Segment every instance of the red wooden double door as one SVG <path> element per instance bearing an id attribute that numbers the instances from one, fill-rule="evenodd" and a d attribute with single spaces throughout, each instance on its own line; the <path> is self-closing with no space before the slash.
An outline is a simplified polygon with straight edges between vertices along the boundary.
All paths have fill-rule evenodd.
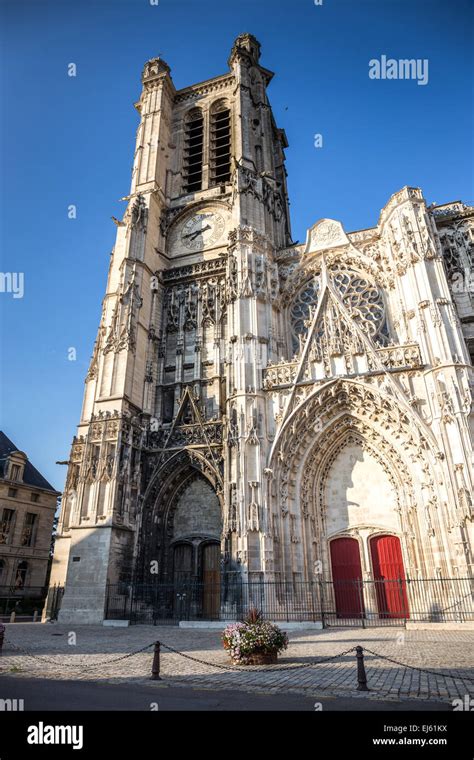
<path id="1" fill-rule="evenodd" d="M 383 618 L 409 618 L 405 575 L 399 538 L 391 535 L 379 535 L 370 539 L 370 548 L 373 576 L 379 616 Z M 331 541 L 330 547 L 333 582 L 337 616 L 341 618 L 361 618 L 365 616 L 364 591 L 359 545 L 356 539 L 348 537 L 342 537 Z"/>

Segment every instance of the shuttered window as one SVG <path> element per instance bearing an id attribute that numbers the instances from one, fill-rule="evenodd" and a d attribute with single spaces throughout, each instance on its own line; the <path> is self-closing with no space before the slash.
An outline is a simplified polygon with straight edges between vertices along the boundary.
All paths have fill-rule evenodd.
<path id="1" fill-rule="evenodd" d="M 230 181 L 231 169 L 231 141 L 230 110 L 222 104 L 217 106 L 211 111 L 210 132 L 210 186 L 214 186 L 224 184 Z"/>
<path id="2" fill-rule="evenodd" d="M 194 192 L 202 189 L 203 157 L 203 116 L 200 109 L 193 109 L 187 116 L 185 123 L 185 137 L 184 160 L 183 172 L 184 178 L 184 188 L 185 192 Z"/>

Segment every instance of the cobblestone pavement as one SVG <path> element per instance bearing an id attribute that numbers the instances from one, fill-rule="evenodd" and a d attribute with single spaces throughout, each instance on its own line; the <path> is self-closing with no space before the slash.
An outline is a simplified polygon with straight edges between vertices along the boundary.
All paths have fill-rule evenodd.
<path id="1" fill-rule="evenodd" d="M 184 629 L 173 626 L 137 626 L 126 628 L 16 623 L 7 626 L 3 655 L 0 660 L 0 672 L 27 676 L 75 680 L 89 680 L 113 683 L 139 682 L 150 678 L 154 646 L 133 654 L 157 639 L 196 661 L 162 649 L 161 672 L 165 684 L 217 689 L 229 688 L 268 693 L 284 691 L 309 695 L 352 696 L 367 699 L 416 699 L 448 701 L 474 693 L 474 631 L 407 631 L 397 628 L 303 630 L 289 632 L 290 645 L 280 658 L 278 667 L 254 670 L 240 666 L 233 670 L 228 656 L 222 648 L 219 630 Z M 358 645 L 415 668 L 404 667 L 366 653 L 365 660 L 369 692 L 357 692 L 356 658 L 354 650 L 330 662 L 309 666 L 311 660 L 334 656 Z M 231 668 L 215 668 L 213 664 Z"/>

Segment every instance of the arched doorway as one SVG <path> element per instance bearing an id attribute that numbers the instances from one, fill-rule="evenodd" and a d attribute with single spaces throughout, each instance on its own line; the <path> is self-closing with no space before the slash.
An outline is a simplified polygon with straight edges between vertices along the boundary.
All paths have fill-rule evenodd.
<path id="1" fill-rule="evenodd" d="M 332 576 L 337 618 L 364 618 L 363 587 L 361 561 L 358 541 L 350 537 L 342 537 L 331 540 L 330 545 Z"/>
<path id="2" fill-rule="evenodd" d="M 203 619 L 218 619 L 220 608 L 221 578 L 221 549 L 219 541 L 196 537 L 192 541 L 173 544 L 173 591 L 175 602 L 175 612 L 179 618 L 185 616 L 191 612 L 202 614 Z"/>
<path id="3" fill-rule="evenodd" d="M 222 512 L 220 503 L 215 491 L 210 484 L 201 474 L 194 472 L 176 493 L 169 509 L 167 531 L 172 540 L 173 580 L 176 587 L 175 594 L 180 606 L 180 617 L 184 614 L 184 603 L 189 613 L 201 616 L 205 619 L 218 619 L 220 606 L 221 556 Z"/>
<path id="4" fill-rule="evenodd" d="M 377 535 L 370 540 L 370 545 L 374 583 L 375 581 L 378 610 L 380 618 L 409 618 L 409 611 L 406 587 L 406 580 L 400 542 L 399 537 L 392 535 Z"/>
<path id="5" fill-rule="evenodd" d="M 218 617 L 220 610 L 221 558 L 221 544 L 223 528 L 222 508 L 216 485 L 195 466 L 195 461 L 191 464 L 189 455 L 183 453 L 170 460 L 155 479 L 149 491 L 148 501 L 144 507 L 135 578 L 140 586 L 136 593 L 153 602 L 156 617 L 171 617 L 181 619 Z M 152 576 L 149 567 L 158 567 Z"/>

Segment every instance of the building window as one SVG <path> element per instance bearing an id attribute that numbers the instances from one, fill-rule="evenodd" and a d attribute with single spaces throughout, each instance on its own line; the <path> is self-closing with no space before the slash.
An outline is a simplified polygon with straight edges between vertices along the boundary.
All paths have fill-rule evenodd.
<path id="1" fill-rule="evenodd" d="M 10 474 L 10 479 L 16 481 L 20 479 L 20 477 L 21 469 L 19 465 L 11 465 Z"/>
<path id="2" fill-rule="evenodd" d="M 138 491 L 136 487 L 131 489 L 130 498 L 130 517 L 133 518 L 136 516 L 137 510 Z"/>
<path id="3" fill-rule="evenodd" d="M 471 364 L 473 364 L 474 366 L 474 341 L 472 340 L 467 340 L 467 345 L 470 357 Z"/>
<path id="4" fill-rule="evenodd" d="M 166 389 L 163 391 L 162 404 L 162 418 L 164 423 L 168 423 L 172 422 L 174 414 L 174 410 L 175 394 L 174 389 Z"/>
<path id="5" fill-rule="evenodd" d="M 12 498 L 16 497 L 18 490 L 15 488 L 9 488 L 8 491 L 8 496 Z"/>
<path id="6" fill-rule="evenodd" d="M 25 519 L 20 544 L 22 546 L 29 547 L 34 545 L 36 536 L 37 519 L 37 515 L 33 513 L 27 513 Z"/>
<path id="7" fill-rule="evenodd" d="M 211 110 L 210 151 L 210 186 L 215 186 L 224 184 L 230 181 L 231 156 L 231 140 L 230 111 L 223 103 L 219 103 Z"/>
<path id="8" fill-rule="evenodd" d="M 312 307 L 316 307 L 318 301 L 319 287 L 319 280 L 311 280 L 305 284 L 303 288 L 299 291 L 291 305 L 289 314 L 292 333 L 292 348 L 294 353 L 297 353 L 300 347 L 300 336 L 305 337 L 308 329 L 308 321 L 310 318 Z"/>
<path id="9" fill-rule="evenodd" d="M 84 487 L 82 498 L 81 509 L 80 513 L 82 519 L 88 516 L 89 508 L 89 500 L 91 491 L 91 487 L 90 483 L 86 483 Z"/>
<path id="10" fill-rule="evenodd" d="M 12 537 L 15 519 L 15 511 L 10 509 L 5 508 L 3 509 L 2 518 L 0 524 L 0 544 L 7 544 L 11 542 L 11 537 Z"/>
<path id="11" fill-rule="evenodd" d="M 68 495 L 62 498 L 66 499 L 64 502 L 63 523 L 63 529 L 68 530 L 70 526 L 70 522 L 71 512 L 73 501 L 73 495 Z"/>
<path id="12" fill-rule="evenodd" d="M 389 335 L 385 307 L 382 293 L 378 286 L 366 279 L 364 275 L 350 268 L 342 267 L 337 263 L 329 268 L 329 274 L 333 286 L 337 291 L 345 307 L 354 321 L 377 345 L 382 346 L 388 344 Z M 295 297 L 290 307 L 289 315 L 292 334 L 292 347 L 295 354 L 299 351 L 308 331 L 308 327 L 313 311 L 317 306 L 320 294 L 320 277 L 318 276 L 305 284 Z M 324 327 L 324 313 L 321 317 L 321 325 L 318 329 L 318 343 L 322 340 L 327 331 Z"/>
<path id="13" fill-rule="evenodd" d="M 22 561 L 18 564 L 17 571 L 15 582 L 15 589 L 19 590 L 23 589 L 25 586 L 28 569 L 28 562 Z"/>
<path id="14" fill-rule="evenodd" d="M 194 109 L 186 116 L 185 127 L 185 143 L 183 173 L 184 177 L 184 188 L 185 192 L 194 192 L 202 189 L 203 159 L 203 116 L 200 109 Z"/>
<path id="15" fill-rule="evenodd" d="M 123 484 L 119 484 L 119 485 L 117 489 L 117 494 L 115 502 L 115 507 L 117 517 L 118 516 L 122 516 L 123 514 L 123 492 L 124 488 Z"/>
<path id="16" fill-rule="evenodd" d="M 97 504 L 97 517 L 101 517 L 105 515 L 105 502 L 107 483 L 102 480 L 99 485 L 99 488 Z"/>
<path id="17" fill-rule="evenodd" d="M 40 494 L 36 493 L 31 493 L 31 502 L 38 503 L 40 500 Z"/>

